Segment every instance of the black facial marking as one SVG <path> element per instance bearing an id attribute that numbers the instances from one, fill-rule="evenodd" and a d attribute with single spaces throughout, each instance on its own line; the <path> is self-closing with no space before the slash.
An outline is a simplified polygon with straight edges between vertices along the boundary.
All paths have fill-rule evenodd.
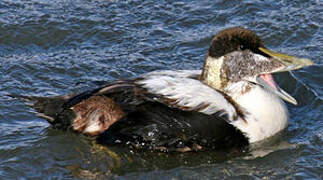
<path id="1" fill-rule="evenodd" d="M 212 41 L 211 45 L 208 52 L 209 56 L 216 58 L 218 58 L 224 55 L 234 51 L 242 51 L 248 49 L 255 53 L 268 57 L 269 56 L 259 50 L 259 47 L 264 47 L 264 46 L 260 38 L 253 32 L 249 30 L 243 28 L 237 27 L 233 27 L 235 28 L 230 28 L 222 31 L 217 34 Z"/>

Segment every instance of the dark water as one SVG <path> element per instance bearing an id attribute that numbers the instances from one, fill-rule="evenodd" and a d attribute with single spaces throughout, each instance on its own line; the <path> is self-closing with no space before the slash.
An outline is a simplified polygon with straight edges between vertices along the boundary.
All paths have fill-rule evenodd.
<path id="1" fill-rule="evenodd" d="M 322 66 L 323 46 L 323 2 L 318 0 L 302 1 L 288 1 L 278 0 L 262 1 L 258 0 L 242 1 L 177 1 L 97 0 L 1 0 L 0 5 L 0 179 L 15 179 L 19 178 L 36 179 L 118 178 L 123 179 L 221 179 L 225 178 L 242 179 L 276 179 L 280 178 L 305 179 L 322 179 L 323 111 L 323 70 Z M 3 95 L 10 93 L 41 96 L 59 95 L 74 92 L 80 92 L 95 86 L 95 81 L 103 81 L 130 77 L 158 69 L 200 69 L 202 65 L 208 45 L 213 35 L 220 30 L 234 26 L 240 26 L 254 30 L 262 37 L 268 47 L 274 50 L 312 59 L 317 65 L 291 73 L 279 74 L 276 78 L 282 88 L 291 93 L 299 102 L 298 106 L 288 105 L 291 119 L 288 129 L 276 138 L 247 154 L 216 152 L 187 153 L 181 154 L 133 153 L 128 149 L 104 147 L 95 144 L 89 137 L 53 129 L 45 121 L 34 116 L 33 110 L 20 101 Z"/>

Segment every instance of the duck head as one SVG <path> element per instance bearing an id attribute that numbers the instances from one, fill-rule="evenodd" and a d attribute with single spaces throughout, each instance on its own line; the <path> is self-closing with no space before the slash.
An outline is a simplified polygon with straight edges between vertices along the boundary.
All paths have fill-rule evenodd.
<path id="1" fill-rule="evenodd" d="M 271 51 L 266 48 L 260 38 L 252 31 L 242 28 L 235 27 L 224 30 L 218 33 L 213 39 L 207 54 L 202 73 L 200 78 L 203 82 L 219 91 L 226 93 L 229 86 L 238 83 L 242 83 L 248 86 L 258 85 L 278 96 L 284 100 L 293 104 L 296 105 L 297 101 L 290 95 L 280 88 L 275 82 L 271 74 L 274 73 L 294 70 L 314 64 L 310 59 L 300 58 L 284 54 Z"/>

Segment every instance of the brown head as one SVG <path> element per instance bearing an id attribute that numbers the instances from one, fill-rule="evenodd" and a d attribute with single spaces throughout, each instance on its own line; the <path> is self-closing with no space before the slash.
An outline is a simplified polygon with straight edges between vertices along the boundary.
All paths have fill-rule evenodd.
<path id="1" fill-rule="evenodd" d="M 236 27 L 232 28 L 229 28 L 221 31 L 213 38 L 212 42 L 208 51 L 208 56 L 210 56 L 214 58 L 218 58 L 222 56 L 230 53 L 236 51 L 242 51 L 248 49 L 254 52 L 255 53 L 261 54 L 265 56 L 267 56 L 267 55 L 261 52 L 258 48 L 260 47 L 264 47 L 263 43 L 261 40 L 254 32 L 247 29 Z"/>
<path id="2" fill-rule="evenodd" d="M 238 27 L 234 27 L 219 32 L 213 39 L 207 54 L 203 69 L 201 76 L 202 81 L 212 87 L 220 91 L 224 92 L 227 87 L 235 83 L 242 82 L 253 84 L 257 84 L 273 92 L 281 98 L 294 104 L 296 104 L 296 100 L 278 87 L 272 79 L 271 73 L 293 70 L 296 69 L 313 64 L 311 60 L 298 58 L 280 53 L 276 53 L 265 48 L 265 47 L 259 36 L 258 36 L 252 31 Z"/>

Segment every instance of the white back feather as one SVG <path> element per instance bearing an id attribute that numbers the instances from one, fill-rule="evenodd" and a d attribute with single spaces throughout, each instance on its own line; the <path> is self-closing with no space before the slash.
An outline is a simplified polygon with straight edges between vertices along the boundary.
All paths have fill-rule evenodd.
<path id="1" fill-rule="evenodd" d="M 197 77 L 201 74 L 201 70 L 186 70 L 172 71 L 167 70 L 163 71 L 157 71 L 146 74 L 142 77 L 145 79 L 135 82 L 145 88 L 149 93 L 157 95 L 170 100 L 176 99 L 176 106 L 180 106 L 188 108 L 190 110 L 195 110 L 208 115 L 214 114 L 220 112 L 227 114 L 229 122 L 230 121 L 237 117 L 237 113 L 233 105 L 228 102 L 222 94 L 208 86 L 203 83 L 197 79 L 193 79 L 192 77 Z M 203 108 L 199 108 L 204 105 L 206 106 Z"/>

